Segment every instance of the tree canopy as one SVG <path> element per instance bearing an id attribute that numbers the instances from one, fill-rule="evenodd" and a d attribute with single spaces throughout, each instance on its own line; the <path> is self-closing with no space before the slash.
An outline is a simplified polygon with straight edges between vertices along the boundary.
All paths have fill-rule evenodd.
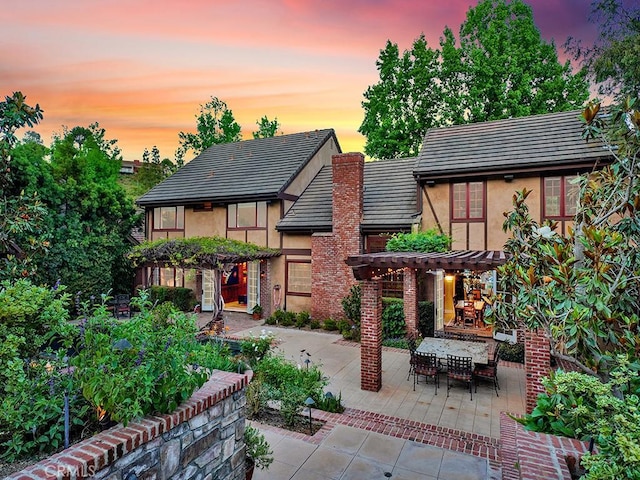
<path id="1" fill-rule="evenodd" d="M 470 8 L 459 32 L 459 46 L 451 29 L 446 27 L 440 40 L 440 49 L 429 48 L 423 34 L 417 38 L 410 49 L 401 54 L 397 45 L 388 40 L 376 63 L 380 76 L 379 82 L 365 90 L 363 105 L 365 113 L 359 132 L 366 136 L 365 153 L 373 158 L 392 158 L 418 155 L 425 132 L 430 128 L 461 123 L 477 122 L 580 108 L 589 96 L 585 72 L 573 74 L 570 63 L 559 64 L 555 44 L 543 41 L 535 24 L 531 8 L 521 0 L 482 0 L 475 8 Z"/>
<path id="2" fill-rule="evenodd" d="M 566 43 L 567 50 L 573 53 L 576 59 L 581 60 L 594 82 L 599 84 L 598 89 L 600 95 L 625 96 L 637 96 L 640 91 L 640 6 L 630 1 L 620 0 L 593 0 L 590 21 L 598 26 L 598 37 L 594 45 L 584 47 L 580 40 L 570 37 Z"/>

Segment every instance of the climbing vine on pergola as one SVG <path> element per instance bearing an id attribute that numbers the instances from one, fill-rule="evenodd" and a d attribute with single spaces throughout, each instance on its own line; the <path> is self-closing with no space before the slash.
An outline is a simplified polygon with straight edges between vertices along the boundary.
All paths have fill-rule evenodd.
<path id="1" fill-rule="evenodd" d="M 211 237 L 197 237 L 166 239 L 145 242 L 134 247 L 128 256 L 136 267 L 170 267 L 190 269 L 209 269 L 214 271 L 215 280 L 214 307 L 213 316 L 214 320 L 221 317 L 224 304 L 222 300 L 221 289 L 221 272 L 230 268 L 234 264 L 270 258 L 281 255 L 279 250 L 217 236 Z"/>

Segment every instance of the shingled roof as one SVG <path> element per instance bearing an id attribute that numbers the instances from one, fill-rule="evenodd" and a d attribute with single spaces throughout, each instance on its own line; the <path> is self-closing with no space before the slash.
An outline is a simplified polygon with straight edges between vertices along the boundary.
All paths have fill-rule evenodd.
<path id="1" fill-rule="evenodd" d="M 596 159 L 607 159 L 609 155 L 600 142 L 595 140 L 586 141 L 581 138 L 582 124 L 579 117 L 582 112 L 574 110 L 565 112 L 553 113 L 432 129 L 427 131 L 414 173 L 419 179 L 424 180 L 479 175 L 487 176 L 514 173 L 538 172 L 542 169 L 549 170 L 572 167 L 585 168 L 592 165 Z"/>
<path id="2" fill-rule="evenodd" d="M 333 128 L 313 131 L 211 146 L 184 166 L 174 174 L 139 198 L 136 203 L 143 206 L 182 205 L 210 202 L 231 203 L 241 201 L 255 201 L 275 199 L 289 184 L 325 143 L 332 138 L 339 152 L 340 148 Z"/>
<path id="3" fill-rule="evenodd" d="M 416 158 L 407 158 L 403 159 L 383 160 L 364 163 L 364 183 L 365 187 L 363 203 L 364 213 L 361 225 L 363 232 L 378 232 L 404 230 L 410 229 L 418 214 L 416 206 L 416 183 L 412 173 Z M 332 231 L 332 167 L 325 165 L 276 227 L 279 231 L 312 232 Z"/>

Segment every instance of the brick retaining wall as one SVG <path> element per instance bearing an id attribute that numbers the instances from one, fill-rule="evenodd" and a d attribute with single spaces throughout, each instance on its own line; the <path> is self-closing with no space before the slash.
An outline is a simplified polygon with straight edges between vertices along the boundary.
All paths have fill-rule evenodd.
<path id="1" fill-rule="evenodd" d="M 173 413 L 159 416 L 150 416 L 128 424 L 126 428 L 120 424 L 72 446 L 65 450 L 8 477 L 9 480 L 59 479 L 68 480 L 87 478 L 114 480 L 123 480 L 129 478 L 145 479 L 200 478 L 207 480 L 235 480 L 244 479 L 245 469 L 245 456 L 244 439 L 246 397 L 244 388 L 250 380 L 250 376 L 216 371 L 207 383 Z"/>

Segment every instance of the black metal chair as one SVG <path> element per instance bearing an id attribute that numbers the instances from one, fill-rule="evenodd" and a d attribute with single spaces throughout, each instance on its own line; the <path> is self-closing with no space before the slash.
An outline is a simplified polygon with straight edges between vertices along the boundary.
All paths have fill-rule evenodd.
<path id="1" fill-rule="evenodd" d="M 414 382 L 413 388 L 415 392 L 415 387 L 418 382 L 418 376 L 421 375 L 425 376 L 425 383 L 430 376 L 434 379 L 435 389 L 435 393 L 437 396 L 437 391 L 439 384 L 439 374 L 438 361 L 436 355 L 432 353 L 415 352 L 415 363 L 413 368 Z"/>
<path id="2" fill-rule="evenodd" d="M 482 341 L 481 339 L 480 341 L 478 334 L 474 333 L 459 333 L 457 334 L 456 334 L 458 340 L 475 342 Z"/>
<path id="3" fill-rule="evenodd" d="M 449 395 L 449 391 L 451 387 L 451 380 L 461 381 L 467 383 L 472 401 L 472 396 L 473 394 L 471 385 L 472 385 L 473 376 L 472 357 L 463 357 L 451 355 L 447 355 L 447 398 Z"/>
<path id="4" fill-rule="evenodd" d="M 473 372 L 473 376 L 475 380 L 475 390 L 477 393 L 477 387 L 480 379 L 488 380 L 493 382 L 496 395 L 499 396 L 498 391 L 500 388 L 498 378 L 498 373 L 499 353 L 500 345 L 498 344 L 494 350 L 492 359 L 490 359 L 488 364 L 480 364 L 476 365 Z"/>
<path id="5" fill-rule="evenodd" d="M 407 382 L 414 371 L 415 361 L 415 355 L 418 344 L 418 336 L 415 334 L 407 334 L 406 339 L 410 355 L 410 366 L 407 378 Z"/>

